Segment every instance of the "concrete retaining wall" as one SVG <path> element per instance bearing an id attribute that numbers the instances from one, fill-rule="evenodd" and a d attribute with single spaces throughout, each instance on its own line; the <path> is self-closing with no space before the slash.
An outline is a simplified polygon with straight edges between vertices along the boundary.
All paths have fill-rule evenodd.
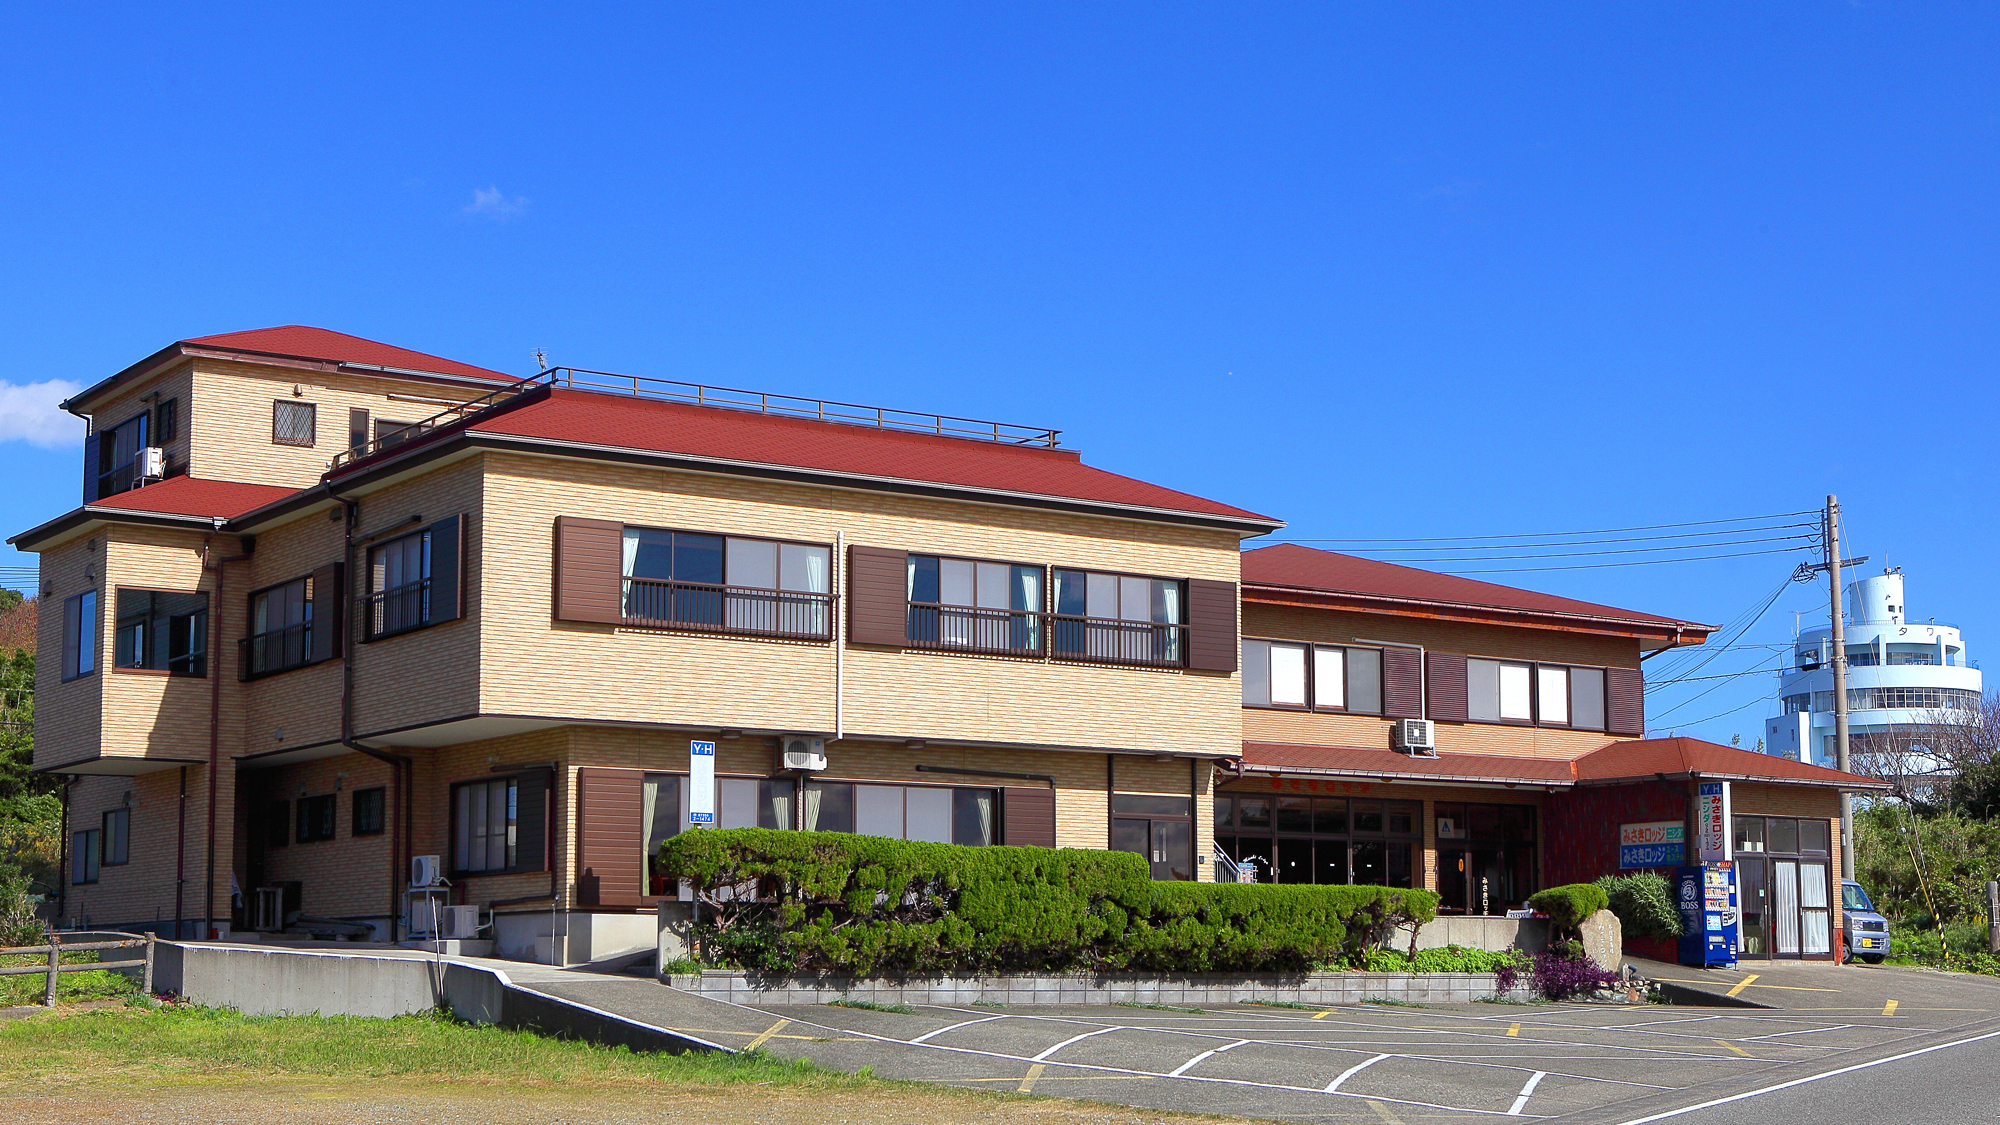
<path id="1" fill-rule="evenodd" d="M 156 950 L 156 988 L 207 1006 L 234 1009 L 250 1015 L 338 1015 L 390 1017 L 444 1008 L 463 1020 L 640 1050 L 679 1053 L 690 1050 L 729 1050 L 705 1040 L 520 987 L 502 969 L 419 957 L 206 944 L 161 943 Z"/>
<path id="2" fill-rule="evenodd" d="M 812 978 L 769 978 L 742 971 L 713 971 L 662 978 L 670 986 L 689 993 L 744 1004 L 820 1004 L 838 1000 L 914 1005 L 962 1005 L 981 1001 L 1011 1005 L 1218 1004 L 1261 1001 L 1320 1005 L 1349 1004 L 1372 999 L 1423 1003 L 1479 1000 L 1499 996 L 1498 980 L 1494 974 L 1329 973 L 1260 976 L 1214 975 L 1159 977 L 1134 974 L 1030 974 L 983 977 L 969 976 L 900 981 L 832 976 Z"/>

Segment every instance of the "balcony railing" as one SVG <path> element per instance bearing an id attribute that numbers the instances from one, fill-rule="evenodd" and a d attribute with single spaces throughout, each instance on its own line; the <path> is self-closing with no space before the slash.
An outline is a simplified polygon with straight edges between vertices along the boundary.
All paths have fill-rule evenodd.
<path id="1" fill-rule="evenodd" d="M 310 660 L 312 649 L 312 621 L 302 623 L 245 637 L 239 640 L 239 679 L 246 680 L 302 666 Z"/>
<path id="2" fill-rule="evenodd" d="M 371 594 L 366 600 L 368 616 L 368 635 L 370 639 L 384 637 L 416 628 L 428 622 L 431 580 L 427 578 Z"/>
<path id="3" fill-rule="evenodd" d="M 1026 611 L 909 603 L 907 613 L 907 642 L 910 647 L 1033 657 L 1069 661 L 1183 668 L 1188 660 L 1188 625 L 1171 624 Z"/>
<path id="4" fill-rule="evenodd" d="M 630 578 L 623 580 L 623 615 L 628 623 L 641 626 L 787 638 L 830 640 L 834 598 L 829 594 L 650 579 Z"/>

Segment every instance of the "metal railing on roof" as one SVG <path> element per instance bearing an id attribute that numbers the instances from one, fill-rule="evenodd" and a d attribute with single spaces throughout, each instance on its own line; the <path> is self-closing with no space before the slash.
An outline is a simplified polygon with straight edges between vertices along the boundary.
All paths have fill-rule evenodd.
<path id="1" fill-rule="evenodd" d="M 694 404 L 709 407 L 1015 445 L 1055 448 L 1060 445 L 1061 430 L 685 382 L 557 366 L 467 401 L 447 407 L 436 414 L 337 453 L 327 466 L 331 473 L 439 429 L 506 405 L 526 393 L 549 386 Z"/>
<path id="2" fill-rule="evenodd" d="M 870 427 L 974 439 L 1006 444 L 1058 447 L 1061 430 L 756 391 L 557 366 L 544 373 L 556 386 L 689 403 L 696 405 Z"/>

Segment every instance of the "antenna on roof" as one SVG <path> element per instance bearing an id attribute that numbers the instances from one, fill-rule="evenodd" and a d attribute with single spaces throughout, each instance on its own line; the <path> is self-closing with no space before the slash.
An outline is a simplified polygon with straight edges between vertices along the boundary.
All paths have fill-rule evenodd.
<path id="1" fill-rule="evenodd" d="M 538 363 L 539 370 L 547 370 L 546 353 L 544 349 L 538 347 L 534 350 L 533 354 Z"/>

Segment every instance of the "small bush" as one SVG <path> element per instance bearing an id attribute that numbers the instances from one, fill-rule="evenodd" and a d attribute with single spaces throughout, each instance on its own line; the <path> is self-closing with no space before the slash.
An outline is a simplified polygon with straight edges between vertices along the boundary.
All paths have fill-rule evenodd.
<path id="1" fill-rule="evenodd" d="M 1488 951 L 1452 945 L 1446 947 L 1417 950 L 1413 957 L 1391 949 L 1372 950 L 1367 957 L 1367 968 L 1372 971 L 1386 971 L 1428 973 L 1485 973 L 1518 972 L 1529 968 L 1529 958 L 1518 950 Z"/>
<path id="2" fill-rule="evenodd" d="M 1554 929 L 1574 932 L 1591 916 L 1608 905 L 1607 892 L 1593 884 L 1570 884 L 1549 888 L 1536 893 L 1527 900 L 1528 908 L 1547 914 Z"/>
<path id="3" fill-rule="evenodd" d="M 1670 883 L 1656 872 L 1642 871 L 1630 875 L 1601 877 L 1594 884 L 1606 894 L 1608 908 L 1619 918 L 1624 935 L 1660 938 L 1678 938 L 1683 932 L 1682 921 Z"/>

